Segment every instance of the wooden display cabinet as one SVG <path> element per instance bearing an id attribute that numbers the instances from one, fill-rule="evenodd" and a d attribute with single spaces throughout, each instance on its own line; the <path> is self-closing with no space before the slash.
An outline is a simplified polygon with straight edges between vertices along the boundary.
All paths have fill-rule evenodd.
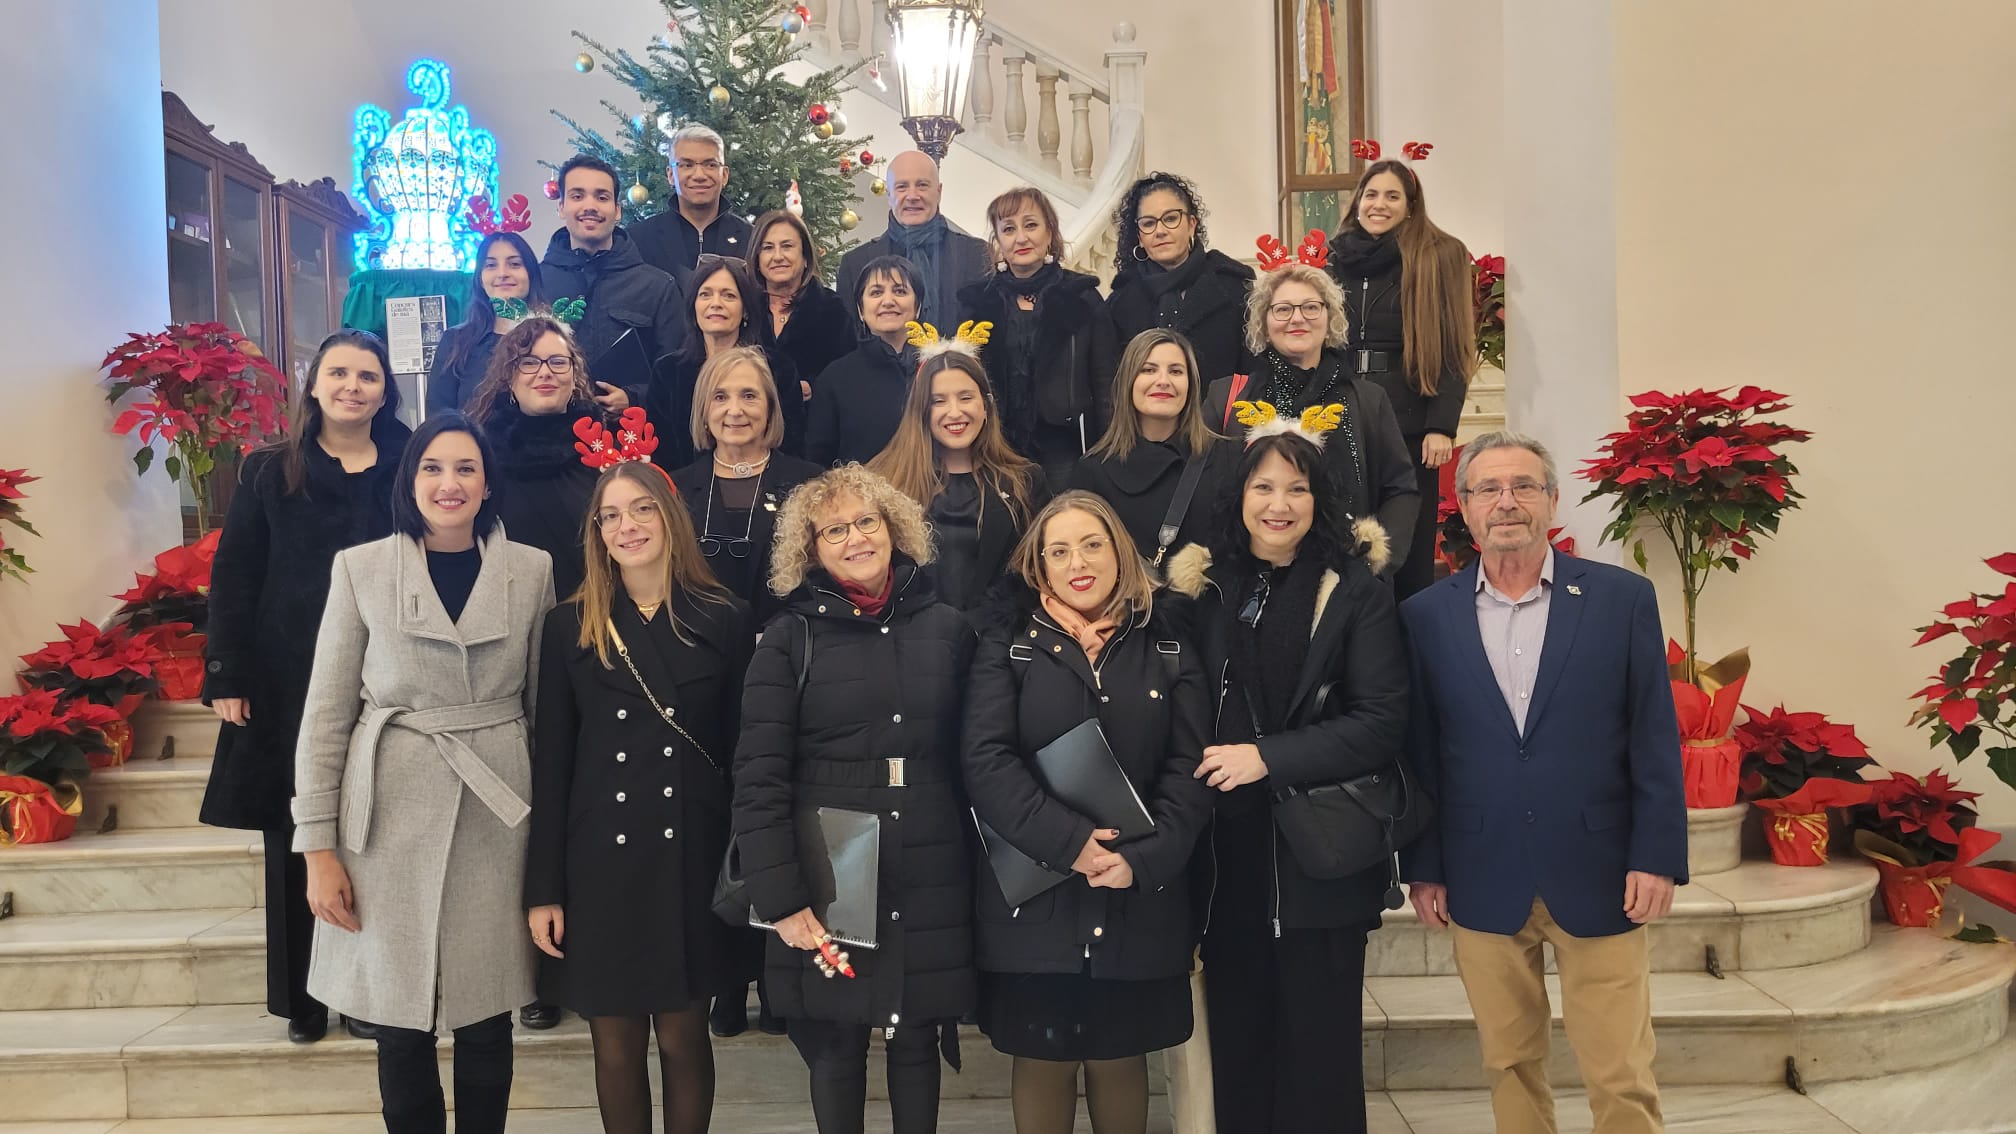
<path id="1" fill-rule="evenodd" d="M 304 185 L 291 181 L 276 186 L 278 255 L 282 336 L 271 355 L 296 386 L 307 384 L 307 370 L 321 341 L 342 325 L 342 311 L 353 263 L 353 235 L 367 224 L 329 177 Z"/>

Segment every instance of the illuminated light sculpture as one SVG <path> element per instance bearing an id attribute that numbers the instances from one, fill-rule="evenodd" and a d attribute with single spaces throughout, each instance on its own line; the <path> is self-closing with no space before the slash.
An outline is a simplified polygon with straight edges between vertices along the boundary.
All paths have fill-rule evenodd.
<path id="1" fill-rule="evenodd" d="M 420 59 L 410 67 L 405 85 L 422 100 L 395 127 L 388 112 L 368 103 L 358 108 L 354 122 L 354 196 L 363 203 L 370 222 L 354 237 L 357 269 L 428 269 L 471 272 L 479 238 L 464 209 L 471 197 L 494 198 L 497 184 L 497 142 L 491 132 L 472 126 L 466 107 L 449 108 L 449 68 L 438 60 Z"/>

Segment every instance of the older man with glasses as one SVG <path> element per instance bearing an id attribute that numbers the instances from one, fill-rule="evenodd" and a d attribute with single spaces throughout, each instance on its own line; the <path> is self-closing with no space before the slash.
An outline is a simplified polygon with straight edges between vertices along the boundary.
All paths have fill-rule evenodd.
<path id="1" fill-rule="evenodd" d="M 1646 1134 L 1663 1129 L 1653 1058 L 1647 925 L 1670 912 L 1676 886 L 1687 881 L 1687 835 L 1677 730 L 1655 593 L 1647 579 L 1620 568 L 1559 554 L 1546 538 L 1558 504 L 1558 472 L 1543 444 L 1502 431 L 1474 439 L 1460 457 L 1455 480 L 1465 520 L 1482 553 L 1470 568 L 1430 585 L 1403 604 L 1414 681 L 1410 755 L 1439 808 L 1436 823 L 1405 858 L 1413 904 L 1425 926 L 1453 927 L 1455 960 L 1475 1017 L 1499 1134 L 1551 1134 L 1557 1129 L 1547 1074 L 1552 1014 L 1543 980 L 1543 942 L 1552 945 L 1559 972 L 1566 1034 L 1580 1067 L 1597 1130 L 1609 1134 Z"/>

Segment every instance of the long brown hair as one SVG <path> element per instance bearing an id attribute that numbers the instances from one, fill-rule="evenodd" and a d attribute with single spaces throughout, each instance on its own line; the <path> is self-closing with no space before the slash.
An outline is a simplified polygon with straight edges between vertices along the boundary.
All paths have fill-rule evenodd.
<path id="1" fill-rule="evenodd" d="M 1184 335 L 1172 329 L 1156 327 L 1142 331 L 1128 343 L 1113 378 L 1112 418 L 1106 431 L 1087 455 L 1125 459 L 1142 441 L 1139 412 L 1133 402 L 1133 385 L 1155 347 L 1167 344 L 1179 347 L 1187 373 L 1187 393 L 1178 417 L 1174 436 L 1182 438 L 1193 457 L 1205 453 L 1221 436 L 1210 429 L 1201 409 L 1205 391 L 1192 345 Z"/>
<path id="2" fill-rule="evenodd" d="M 1105 529 L 1117 561 L 1115 589 L 1095 620 L 1110 618 L 1121 622 L 1130 612 L 1145 616 L 1151 609 L 1155 581 L 1137 547 L 1110 503 L 1092 492 L 1073 489 L 1053 497 L 1035 516 L 1012 554 L 1009 566 L 1035 593 L 1056 596 L 1048 582 L 1043 557 L 1046 524 L 1066 510 L 1077 510 L 1094 517 Z"/>
<path id="3" fill-rule="evenodd" d="M 868 468 L 926 509 L 945 487 L 935 442 L 929 428 L 933 377 L 948 370 L 957 370 L 974 380 L 982 395 L 985 417 L 971 446 L 975 478 L 982 490 L 1005 498 L 1018 525 L 1025 521 L 1030 511 L 1030 484 L 1037 466 L 1011 448 L 1000 426 L 998 404 L 980 360 L 961 350 L 948 349 L 924 361 L 911 384 L 900 424 L 888 445 L 868 463 Z"/>
<path id="4" fill-rule="evenodd" d="M 731 594 L 715 577 L 700 550 L 687 508 L 677 500 L 669 478 L 655 465 L 633 461 L 610 466 L 597 479 L 583 523 L 584 579 L 579 590 L 567 599 L 581 604 L 579 647 L 594 649 L 602 665 L 609 669 L 610 616 L 617 587 L 618 572 L 596 517 L 608 486 L 623 479 L 642 489 L 657 506 L 666 549 L 663 561 L 666 587 L 665 610 L 680 641 L 691 641 L 671 599 L 684 593 L 705 602 L 727 605 Z"/>
<path id="5" fill-rule="evenodd" d="M 511 390 L 519 360 L 531 354 L 538 340 L 549 332 L 560 336 L 572 361 L 570 406 L 591 402 L 592 392 L 585 359 L 568 325 L 546 314 L 533 314 L 501 337 L 492 355 L 482 380 L 467 404 L 466 415 L 487 429 L 502 410 L 515 404 Z"/>
<path id="6" fill-rule="evenodd" d="M 288 430 L 284 438 L 267 446 L 279 451 L 285 495 L 299 495 L 307 485 L 308 447 L 317 444 L 322 430 L 324 415 L 313 393 L 323 360 L 331 349 L 338 346 L 350 346 L 370 353 L 378 365 L 383 389 L 383 400 L 371 421 L 374 429 L 382 422 L 396 420 L 401 406 L 400 388 L 391 371 L 388 350 L 383 340 L 368 331 L 345 328 L 332 333 L 322 341 L 309 365 L 307 379 L 293 391 L 291 408 L 287 416 Z M 395 463 L 397 454 L 380 453 L 379 463 Z"/>
<path id="7" fill-rule="evenodd" d="M 1463 243 L 1435 225 L 1429 218 L 1419 178 L 1407 164 L 1391 159 L 1372 163 L 1361 176 L 1346 212 L 1343 230 L 1362 230 L 1357 218 L 1358 202 L 1374 175 L 1391 172 L 1401 184 L 1407 201 L 1407 215 L 1391 234 L 1398 243 L 1402 262 L 1401 297 L 1403 332 L 1403 356 L 1409 381 L 1424 396 L 1435 396 L 1442 373 L 1453 369 L 1469 377 L 1478 365 L 1471 260 Z"/>

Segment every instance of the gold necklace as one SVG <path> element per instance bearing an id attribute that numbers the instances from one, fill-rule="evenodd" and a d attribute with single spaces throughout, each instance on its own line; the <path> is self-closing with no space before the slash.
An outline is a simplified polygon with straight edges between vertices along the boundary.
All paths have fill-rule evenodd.
<path id="1" fill-rule="evenodd" d="M 644 621 L 649 622 L 663 605 L 663 600 L 647 604 L 643 603 L 635 603 L 636 607 L 640 616 Z"/>

